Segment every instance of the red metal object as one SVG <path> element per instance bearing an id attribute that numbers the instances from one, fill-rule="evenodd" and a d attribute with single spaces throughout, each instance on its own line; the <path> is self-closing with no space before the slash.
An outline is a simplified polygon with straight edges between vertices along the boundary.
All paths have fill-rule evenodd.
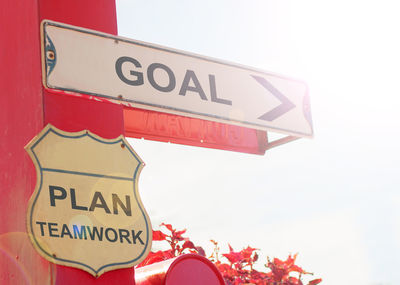
<path id="1" fill-rule="evenodd" d="M 40 16 L 40 21 L 45 20 L 43 19 L 51 20 L 95 30 L 111 34 L 117 35 L 117 26 L 116 13 L 115 0 L 100 1 L 96 0 L 38 0 Z"/>
<path id="2" fill-rule="evenodd" d="M 136 285 L 175 285 L 179 284 L 202 285 L 206 284 L 209 285 L 224 285 L 225 283 L 221 274 L 212 262 L 206 258 L 195 254 L 188 254 L 146 266 L 136 269 Z"/>
<path id="3" fill-rule="evenodd" d="M 104 137 L 115 137 L 123 133 L 122 107 L 114 104 L 95 104 L 86 98 L 81 98 L 62 96 L 44 90 L 41 83 L 41 64 L 39 24 L 42 19 L 51 19 L 115 34 L 117 33 L 116 11 L 114 1 L 81 0 L 60 1 L 48 0 L 22 0 L 16 1 L 6 0 L 2 5 L 0 23 L 2 27 L 8 27 L 0 30 L 1 39 L 0 43 L 2 68 L 0 86 L 2 90 L 0 120 L 1 126 L 0 195 L 0 284 L 134 284 L 134 269 L 123 269 L 106 273 L 97 279 L 83 271 L 51 264 L 41 257 L 32 247 L 27 236 L 25 227 L 27 203 L 34 189 L 36 181 L 36 173 L 24 147 L 43 127 L 45 122 L 50 122 L 66 130 L 88 129 Z"/>
<path id="4" fill-rule="evenodd" d="M 0 85 L 0 137 L 0 247 L 0 284 L 48 284 L 50 279 L 50 268 L 49 263 L 38 255 L 30 244 L 26 231 L 26 212 L 28 201 L 35 186 L 36 174 L 33 165 L 23 147 L 43 128 L 42 90 L 41 86 L 39 32 L 37 5 L 37 1 L 27 0 L 16 1 L 10 0 L 2 1 L 0 20 L 0 60 L 1 64 Z"/>
<path id="5" fill-rule="evenodd" d="M 158 112 L 124 107 L 124 122 L 126 135 L 130 137 L 139 138 L 195 146 L 242 152 L 247 153 L 264 155 L 267 145 L 267 137 L 266 132 L 253 129 L 204 120 Z"/>
<path id="6" fill-rule="evenodd" d="M 105 100 L 101 101 L 93 100 L 87 95 L 72 96 L 68 95 L 63 92 L 53 92 L 50 90 L 46 90 L 44 97 L 44 102 L 45 114 L 44 118 L 45 124 L 50 123 L 60 129 L 71 132 L 81 131 L 87 129 L 96 134 L 104 138 L 114 138 L 124 133 L 124 123 L 122 113 L 122 105 L 110 103 Z"/>

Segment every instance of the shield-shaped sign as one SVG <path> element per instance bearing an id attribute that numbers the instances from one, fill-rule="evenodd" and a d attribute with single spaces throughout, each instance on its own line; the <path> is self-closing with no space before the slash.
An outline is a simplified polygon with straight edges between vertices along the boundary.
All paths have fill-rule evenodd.
<path id="1" fill-rule="evenodd" d="M 37 173 L 37 184 L 29 203 L 27 214 L 27 227 L 31 241 L 38 252 L 49 261 L 58 264 L 79 268 L 88 272 L 95 276 L 99 276 L 104 272 L 119 268 L 131 267 L 144 259 L 151 248 L 152 234 L 151 224 L 138 193 L 138 177 L 144 164 L 122 135 L 115 139 L 105 139 L 87 131 L 68 133 L 48 125 L 25 147 L 35 165 Z"/>

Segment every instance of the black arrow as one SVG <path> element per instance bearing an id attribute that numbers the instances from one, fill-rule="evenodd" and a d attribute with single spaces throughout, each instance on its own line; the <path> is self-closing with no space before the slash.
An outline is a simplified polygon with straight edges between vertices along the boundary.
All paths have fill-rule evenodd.
<path id="1" fill-rule="evenodd" d="M 264 78 L 259 76 L 252 75 L 253 78 L 265 88 L 273 94 L 277 99 L 281 101 L 281 104 L 273 109 L 264 114 L 257 119 L 259 119 L 267 121 L 272 121 L 276 119 L 291 110 L 297 106 L 292 102 L 277 89 L 268 81 Z"/>

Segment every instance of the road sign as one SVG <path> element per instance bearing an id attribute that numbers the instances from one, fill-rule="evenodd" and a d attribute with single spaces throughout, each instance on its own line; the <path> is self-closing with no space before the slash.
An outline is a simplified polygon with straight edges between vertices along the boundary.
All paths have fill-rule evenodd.
<path id="1" fill-rule="evenodd" d="M 143 166 L 143 162 L 122 136 L 111 140 L 104 139 L 86 131 L 72 133 L 61 131 L 48 124 L 26 147 L 37 171 L 37 185 L 29 203 L 27 214 L 27 228 L 32 243 L 37 251 L 46 259 L 57 264 L 79 268 L 97 276 L 114 269 L 131 267 L 143 260 L 151 248 L 152 234 L 151 224 L 140 198 L 137 187 L 139 174 Z"/>
<path id="2" fill-rule="evenodd" d="M 135 107 L 227 123 L 264 130 L 271 130 L 297 136 L 311 137 L 313 133 L 307 86 L 303 82 L 263 71 L 190 53 L 71 26 L 53 22 L 46 21 L 42 23 L 43 79 L 45 87 L 116 99 Z"/>

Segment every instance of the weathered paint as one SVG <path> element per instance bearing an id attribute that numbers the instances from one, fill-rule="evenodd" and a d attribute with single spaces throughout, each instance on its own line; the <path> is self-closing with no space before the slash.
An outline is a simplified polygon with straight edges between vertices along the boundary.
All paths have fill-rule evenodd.
<path id="1" fill-rule="evenodd" d="M 125 107 L 124 110 L 124 123 L 126 136 L 137 138 L 142 138 L 152 140 L 161 141 L 194 146 L 227 150 L 253 154 L 264 155 L 267 145 L 267 136 L 265 131 L 230 125 L 222 123 L 159 112 Z"/>

